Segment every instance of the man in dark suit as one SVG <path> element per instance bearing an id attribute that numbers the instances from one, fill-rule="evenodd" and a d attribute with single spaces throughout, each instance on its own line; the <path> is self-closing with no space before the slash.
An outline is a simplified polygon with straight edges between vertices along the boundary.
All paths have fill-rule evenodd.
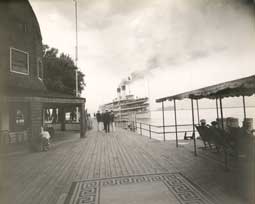
<path id="1" fill-rule="evenodd" d="M 110 132 L 110 127 L 109 129 L 110 123 L 110 114 L 108 110 L 107 109 L 103 116 L 104 122 L 105 132 L 107 132 L 105 133 Z"/>
<path id="2" fill-rule="evenodd" d="M 102 119 L 101 115 L 99 111 L 98 110 L 96 114 L 97 126 L 97 130 L 100 131 L 100 123 L 102 120 Z"/>
<path id="3" fill-rule="evenodd" d="M 111 131 L 114 131 L 114 124 L 115 126 L 114 121 L 114 114 L 113 110 L 111 110 L 110 115 L 110 121 Z"/>

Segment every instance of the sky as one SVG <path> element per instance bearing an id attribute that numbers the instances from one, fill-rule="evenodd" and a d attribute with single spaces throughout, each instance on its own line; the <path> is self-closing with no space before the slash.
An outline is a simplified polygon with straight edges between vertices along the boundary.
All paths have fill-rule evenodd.
<path id="1" fill-rule="evenodd" d="M 152 109 L 161 105 L 155 103 L 155 99 L 222 82 L 248 76 L 254 74 L 255 58 L 254 11 L 245 0 L 129 0 L 77 0 L 78 10 L 78 67 L 85 75 L 86 88 L 81 95 L 87 99 L 86 106 L 89 112 L 95 112 L 100 104 L 111 102 L 117 95 L 116 89 L 121 83 L 125 83 L 129 76 L 131 79 L 127 91 L 139 97 L 149 96 Z M 73 0 L 29 0 L 39 21 L 43 39 L 43 43 L 56 48 L 74 58 L 75 54 L 75 12 Z"/>

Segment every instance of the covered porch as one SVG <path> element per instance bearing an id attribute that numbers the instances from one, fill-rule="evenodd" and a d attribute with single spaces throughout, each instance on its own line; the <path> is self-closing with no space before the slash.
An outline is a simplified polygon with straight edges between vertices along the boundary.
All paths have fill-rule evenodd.
<path id="1" fill-rule="evenodd" d="M 38 149 L 38 144 L 40 139 L 40 135 L 41 127 L 43 127 L 46 131 L 49 126 L 55 128 L 56 128 L 56 124 L 59 124 L 59 130 L 68 130 L 72 129 L 67 125 L 66 112 L 70 110 L 78 110 L 78 114 L 76 118 L 75 126 L 75 130 L 80 131 L 80 137 L 83 138 L 85 137 L 85 129 L 86 124 L 85 119 L 85 98 L 76 97 L 48 92 L 42 94 L 38 94 L 34 93 L 26 94 L 4 95 L 6 96 L 1 97 L 0 104 L 3 108 L 1 109 L 0 120 L 1 124 L 0 129 L 0 144 L 5 145 L 17 143 L 24 143 L 28 142 L 33 148 Z M 49 121 L 45 116 L 48 109 L 53 109 L 57 110 L 57 113 L 55 121 Z"/>

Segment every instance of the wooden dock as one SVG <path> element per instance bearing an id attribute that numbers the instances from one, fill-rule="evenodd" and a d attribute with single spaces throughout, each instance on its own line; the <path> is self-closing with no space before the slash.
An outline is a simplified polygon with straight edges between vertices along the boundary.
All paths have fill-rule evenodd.
<path id="1" fill-rule="evenodd" d="M 192 151 L 192 141 L 182 141 L 179 148 L 175 148 L 175 141 L 160 141 L 141 136 L 135 133 L 120 129 L 115 130 L 117 131 L 107 134 L 101 131 L 91 130 L 85 139 L 80 139 L 78 133 L 72 132 L 65 132 L 63 139 L 55 141 L 48 152 L 44 152 L 32 153 L 28 151 L 24 151 L 4 153 L 0 153 L 0 163 L 1 167 L 0 176 L 1 181 L 0 186 L 0 203 L 5 204 L 63 204 L 69 195 L 72 183 L 90 179 L 91 180 L 96 179 L 121 177 L 126 178 L 127 176 L 131 177 L 135 175 L 145 175 L 177 174 L 186 179 L 190 186 L 208 199 L 213 203 L 247 203 L 245 199 L 241 196 L 238 172 L 234 169 L 229 172 L 224 172 L 224 164 L 219 160 L 209 157 L 202 155 L 202 149 L 195 158 Z M 92 202 L 83 202 L 86 203 L 94 203 Z"/>

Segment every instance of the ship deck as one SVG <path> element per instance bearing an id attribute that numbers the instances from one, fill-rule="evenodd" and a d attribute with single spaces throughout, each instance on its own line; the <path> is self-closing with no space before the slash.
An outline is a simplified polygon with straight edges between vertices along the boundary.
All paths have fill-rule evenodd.
<path id="1" fill-rule="evenodd" d="M 135 201 L 139 203 L 227 203 L 236 204 L 248 202 L 239 194 L 243 194 L 237 181 L 241 173 L 233 169 L 229 172 L 224 172 L 224 165 L 218 160 L 203 155 L 203 151 L 199 150 L 197 158 L 193 154 L 191 141 L 180 142 L 181 146 L 177 149 L 174 141 L 160 141 L 141 136 L 135 133 L 120 129 L 115 131 L 108 134 L 95 130 L 89 131 L 86 139 L 80 139 L 78 133 L 72 132 L 59 133 L 59 137 L 53 142 L 50 150 L 46 152 L 31 153 L 25 148 L 15 148 L 0 154 L 1 171 L 0 197 L 2 203 L 29 204 L 39 204 L 46 203 L 50 204 L 87 203 L 131 203 Z"/>

